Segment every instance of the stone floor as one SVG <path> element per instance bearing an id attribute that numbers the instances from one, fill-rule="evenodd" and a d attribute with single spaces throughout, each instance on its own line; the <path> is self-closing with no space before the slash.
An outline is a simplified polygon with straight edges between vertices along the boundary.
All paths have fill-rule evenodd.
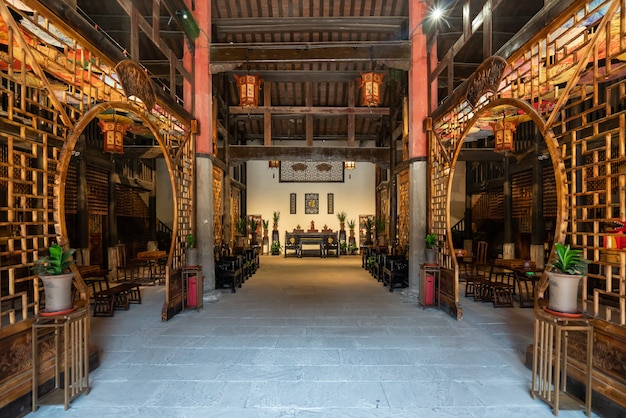
<path id="1" fill-rule="evenodd" d="M 60 406 L 43 406 L 29 417 L 435 417 L 553 417 L 550 407 L 530 397 L 531 371 L 523 365 L 526 348 L 532 341 L 532 309 L 500 308 L 463 298 L 464 321 L 457 321 L 434 308 L 422 309 L 398 290 L 391 293 L 360 267 L 360 257 L 306 258 L 261 257 L 261 268 L 236 294 L 224 290 L 220 302 L 206 304 L 201 311 L 185 311 L 167 322 L 160 321 L 164 286 L 144 287 L 144 304 L 131 306 L 130 311 L 117 311 L 112 318 L 92 318 L 92 342 L 101 348 L 101 366 L 90 374 L 91 393 L 76 398 L 67 412 Z M 584 417 L 581 411 L 560 411 L 559 417 Z"/>

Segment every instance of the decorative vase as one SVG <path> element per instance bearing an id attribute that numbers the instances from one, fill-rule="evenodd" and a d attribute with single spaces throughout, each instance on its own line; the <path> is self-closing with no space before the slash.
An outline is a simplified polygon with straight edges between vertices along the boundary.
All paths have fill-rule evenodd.
<path id="1" fill-rule="evenodd" d="M 198 260 L 198 249 L 196 248 L 188 248 L 186 251 L 186 260 L 187 266 L 197 266 L 199 265 Z"/>
<path id="2" fill-rule="evenodd" d="M 436 248 L 426 248 L 424 251 L 425 257 L 425 261 L 424 261 L 426 265 L 437 265 L 437 252 Z"/>
<path id="3" fill-rule="evenodd" d="M 72 285 L 74 273 L 65 273 L 67 274 L 53 275 L 41 275 L 39 276 L 42 281 L 44 286 L 45 302 L 45 312 L 56 312 L 70 309 L 73 305 L 72 294 Z"/>
<path id="4" fill-rule="evenodd" d="M 573 314 L 578 313 L 578 294 L 579 286 L 582 276 L 580 275 L 572 275 L 553 272 L 547 272 L 549 283 L 549 299 L 548 308 L 552 311 Z"/>

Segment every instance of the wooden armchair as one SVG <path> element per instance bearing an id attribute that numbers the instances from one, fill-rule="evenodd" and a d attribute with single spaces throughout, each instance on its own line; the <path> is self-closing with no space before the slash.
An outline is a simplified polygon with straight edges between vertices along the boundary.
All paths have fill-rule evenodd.
<path id="1" fill-rule="evenodd" d="M 476 299 L 477 297 L 477 288 L 486 280 L 488 280 L 489 271 L 490 269 L 487 263 L 487 249 L 488 243 L 484 241 L 477 242 L 476 256 L 472 260 L 472 265 L 468 267 L 469 274 L 465 278 L 466 284 L 465 297 L 472 296 Z"/>
<path id="2" fill-rule="evenodd" d="M 389 255 L 383 257 L 384 262 L 382 270 L 382 280 L 384 285 L 388 287 L 388 288 L 391 293 L 398 284 L 401 287 L 408 287 L 408 261 L 404 255 Z"/>
<path id="3" fill-rule="evenodd" d="M 227 288 L 231 289 L 232 294 L 236 292 L 236 288 L 241 286 L 243 282 L 243 275 L 242 256 L 229 256 L 221 258 L 215 262 L 215 287 L 220 289 Z"/>
<path id="4" fill-rule="evenodd" d="M 116 261 L 116 281 L 125 280 L 131 280 L 133 277 L 133 270 L 134 266 L 132 262 L 128 259 L 125 244 L 119 244 L 115 245 L 117 258 Z"/>
<path id="5" fill-rule="evenodd" d="M 333 234 L 327 236 L 324 243 L 324 252 L 325 256 L 328 256 L 330 252 L 334 252 L 336 257 L 339 257 L 340 250 L 339 247 L 339 241 L 337 235 L 338 234 Z"/>
<path id="6" fill-rule="evenodd" d="M 290 250 L 294 253 L 291 255 L 299 256 L 299 243 L 298 236 L 295 234 L 286 232 L 285 235 L 284 253 L 284 257 L 287 257 Z"/>

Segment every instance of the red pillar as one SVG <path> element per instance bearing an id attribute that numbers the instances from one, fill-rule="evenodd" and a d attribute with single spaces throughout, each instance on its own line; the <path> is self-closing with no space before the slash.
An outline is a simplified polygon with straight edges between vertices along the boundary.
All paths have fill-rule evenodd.
<path id="1" fill-rule="evenodd" d="M 195 9 L 191 9 L 191 0 L 185 0 L 187 5 L 200 29 L 200 34 L 195 42 L 195 52 L 193 56 L 187 49 L 182 62 L 189 72 L 195 66 L 193 86 L 185 81 L 184 88 L 185 107 L 198 121 L 199 131 L 196 137 L 196 153 L 201 154 L 213 154 L 212 131 L 212 78 L 210 72 L 210 62 L 211 6 L 209 1 L 195 1 Z"/>
<path id="2" fill-rule="evenodd" d="M 411 1 L 409 4 L 409 37 L 412 45 L 411 58 L 409 73 L 409 135 L 408 148 L 409 158 L 427 157 L 427 137 L 423 127 L 423 122 L 428 116 L 429 107 L 428 102 L 429 95 L 428 76 L 427 45 L 427 41 L 426 36 L 423 32 L 423 27 L 422 23 L 428 12 L 428 8 L 426 2 Z"/>

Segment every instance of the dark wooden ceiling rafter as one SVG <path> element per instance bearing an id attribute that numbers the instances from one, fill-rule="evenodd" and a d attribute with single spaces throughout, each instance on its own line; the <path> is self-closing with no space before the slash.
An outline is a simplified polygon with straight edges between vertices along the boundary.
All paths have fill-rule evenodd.
<path id="1" fill-rule="evenodd" d="M 411 48 L 410 41 L 403 41 L 375 42 L 353 42 L 331 43 L 320 42 L 308 43 L 292 42 L 268 43 L 228 44 L 211 44 L 210 50 L 211 64 L 277 63 L 326 62 L 368 62 L 376 61 L 397 62 L 400 68 L 407 68 L 410 60 Z"/>
<path id="2" fill-rule="evenodd" d="M 382 34 L 388 33 L 393 34 L 399 33 L 408 22 L 408 17 L 404 16 L 340 16 L 338 17 L 285 17 L 263 18 L 254 17 L 244 18 L 223 18 L 213 19 L 217 40 L 221 42 L 226 35 L 245 34 L 268 34 L 302 32 L 335 32 L 345 34 L 352 32 L 362 33 L 364 28 Z"/>
<path id="3" fill-rule="evenodd" d="M 390 155 L 390 151 L 388 147 L 370 147 L 366 148 L 356 147 L 334 147 L 312 146 L 271 146 L 271 147 L 259 145 L 230 145 L 229 150 L 231 162 L 278 160 L 301 161 L 343 161 L 347 160 L 359 162 L 369 162 L 380 165 L 385 167 L 389 165 Z"/>

